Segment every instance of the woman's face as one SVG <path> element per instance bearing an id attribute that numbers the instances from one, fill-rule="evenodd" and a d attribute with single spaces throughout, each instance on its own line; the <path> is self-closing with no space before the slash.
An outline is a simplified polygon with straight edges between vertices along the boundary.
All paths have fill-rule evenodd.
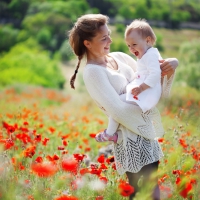
<path id="1" fill-rule="evenodd" d="M 107 26 L 108 25 L 104 25 L 100 27 L 99 31 L 95 37 L 90 41 L 86 41 L 85 44 L 88 50 L 88 54 L 92 55 L 96 57 L 99 57 L 107 55 L 110 51 L 110 45 L 112 42 L 110 35 L 110 31 Z"/>

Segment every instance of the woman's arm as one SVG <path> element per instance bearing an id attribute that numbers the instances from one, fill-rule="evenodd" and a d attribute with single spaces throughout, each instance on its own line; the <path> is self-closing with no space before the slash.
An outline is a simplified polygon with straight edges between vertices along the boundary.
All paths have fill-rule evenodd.
<path id="1" fill-rule="evenodd" d="M 88 67 L 84 69 L 83 79 L 84 78 L 85 85 L 91 97 L 101 105 L 106 111 L 109 115 L 110 116 L 120 124 L 124 126 L 131 131 L 146 138 L 150 139 L 154 139 L 155 137 L 155 133 L 150 118 L 142 113 L 141 109 L 137 106 L 132 105 L 122 101 L 121 100 L 119 96 L 113 87 L 110 83 L 108 76 L 105 71 L 105 70 L 100 67 L 94 66 L 86 66 Z"/>
<path id="2" fill-rule="evenodd" d="M 162 91 L 162 98 L 166 98 L 169 97 L 171 88 L 173 82 L 175 71 L 175 70 L 177 67 L 179 63 L 177 59 L 175 58 L 168 58 L 164 60 L 160 60 L 159 62 L 161 63 L 160 67 L 162 71 L 161 75 Z"/>

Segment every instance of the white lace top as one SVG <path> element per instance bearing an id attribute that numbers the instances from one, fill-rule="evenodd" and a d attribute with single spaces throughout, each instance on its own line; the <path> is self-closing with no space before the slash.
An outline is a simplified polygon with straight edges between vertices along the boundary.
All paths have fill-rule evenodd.
<path id="1" fill-rule="evenodd" d="M 126 89 L 126 85 L 132 81 L 134 77 L 134 73 L 136 69 L 136 61 L 131 57 L 126 54 L 119 52 L 114 52 L 109 54 L 115 60 L 118 65 L 118 70 L 114 70 L 93 64 L 87 64 L 84 69 L 83 74 L 85 85 L 90 95 L 101 109 L 109 116 L 116 120 L 120 124 L 118 128 L 118 140 L 117 144 L 114 144 L 114 151 L 116 167 L 119 174 L 123 174 L 127 171 L 132 172 L 137 172 L 145 165 L 159 160 L 163 155 L 161 148 L 156 138 L 160 135 L 163 135 L 163 130 L 159 112 L 156 107 L 144 113 L 142 113 L 140 108 L 127 103 L 120 100 L 119 95 L 125 93 Z M 164 96 L 168 96 L 172 82 L 172 78 L 169 80 L 165 79 L 163 93 L 167 92 Z"/>

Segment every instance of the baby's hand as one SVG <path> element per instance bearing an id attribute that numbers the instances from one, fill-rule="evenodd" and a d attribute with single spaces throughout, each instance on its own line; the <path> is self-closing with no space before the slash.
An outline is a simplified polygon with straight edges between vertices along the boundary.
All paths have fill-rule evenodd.
<path id="1" fill-rule="evenodd" d="M 139 86 L 140 87 L 136 87 L 132 89 L 132 94 L 135 96 L 139 95 L 142 91 L 143 91 L 141 87 Z"/>

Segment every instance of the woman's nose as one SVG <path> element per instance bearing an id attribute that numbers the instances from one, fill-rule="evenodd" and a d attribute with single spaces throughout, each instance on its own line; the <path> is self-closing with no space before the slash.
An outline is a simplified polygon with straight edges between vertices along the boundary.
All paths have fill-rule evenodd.
<path id="1" fill-rule="evenodd" d="M 109 43 L 112 43 L 112 40 L 110 36 L 109 39 Z"/>

